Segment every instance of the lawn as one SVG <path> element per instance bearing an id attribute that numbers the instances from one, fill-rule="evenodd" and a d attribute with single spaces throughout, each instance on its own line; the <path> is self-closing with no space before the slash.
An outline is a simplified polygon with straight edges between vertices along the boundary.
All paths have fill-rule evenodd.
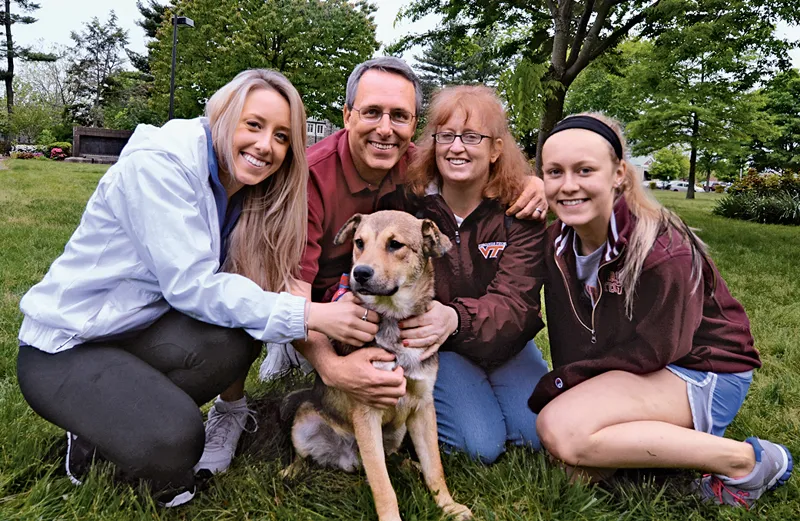
<path id="1" fill-rule="evenodd" d="M 296 483 L 286 485 L 276 476 L 281 463 L 250 452 L 238 457 L 229 473 L 219 477 L 187 507 L 161 511 L 128 485 L 114 485 L 107 468 L 94 473 L 82 487 L 74 487 L 63 474 L 63 432 L 36 416 L 25 403 L 17 387 L 15 374 L 16 336 L 21 319 L 17 303 L 28 287 L 40 280 L 77 225 L 84 206 L 105 167 L 12 159 L 0 173 L 0 412 L 0 520 L 151 520 L 156 519 L 243 520 L 375 520 L 370 490 L 363 474 L 353 475 L 313 468 Z M 695 201 L 684 200 L 685 194 L 656 191 L 657 197 L 700 231 L 731 290 L 748 311 L 765 367 L 758 371 L 743 409 L 727 433 L 738 440 L 752 434 L 786 443 L 797 459 L 800 449 L 800 229 L 727 220 L 710 214 L 716 194 L 699 194 Z M 457 500 L 470 506 L 478 520 L 603 520 L 800 519 L 800 480 L 796 475 L 788 485 L 763 500 L 751 511 L 702 505 L 686 491 L 691 474 L 647 473 L 636 478 L 634 472 L 606 487 L 569 484 L 561 471 L 548 464 L 544 455 L 512 449 L 496 465 L 487 468 L 459 456 L 444 457 L 449 486 Z M 404 519 L 419 521 L 441 518 L 417 471 L 401 457 L 392 457 L 389 465 Z M 251 374 L 247 389 L 252 395 L 275 394 L 286 384 L 261 384 Z M 546 351 L 546 333 L 536 339 Z"/>

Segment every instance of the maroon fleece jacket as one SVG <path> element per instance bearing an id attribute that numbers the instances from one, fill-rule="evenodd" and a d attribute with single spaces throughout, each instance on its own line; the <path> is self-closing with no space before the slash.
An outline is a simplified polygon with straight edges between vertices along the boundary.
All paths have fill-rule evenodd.
<path id="1" fill-rule="evenodd" d="M 670 364 L 690 369 L 723 373 L 741 372 L 760 367 L 759 353 L 754 347 L 748 318 L 742 306 L 731 294 L 711 259 L 704 261 L 700 286 L 693 292 L 691 247 L 678 231 L 671 228 L 660 234 L 646 259 L 636 289 L 632 318 L 627 318 L 625 310 L 625 291 L 617 277 L 626 259 L 626 248 L 636 224 L 623 196 L 615 205 L 599 270 L 600 295 L 593 309 L 577 276 L 573 244 L 575 231 L 558 220 L 547 230 L 545 261 L 546 266 L 545 303 L 553 369 L 539 381 L 529 401 L 530 408 L 537 414 L 553 398 L 586 380 L 610 370 L 620 370 L 643 375 L 659 370 Z"/>

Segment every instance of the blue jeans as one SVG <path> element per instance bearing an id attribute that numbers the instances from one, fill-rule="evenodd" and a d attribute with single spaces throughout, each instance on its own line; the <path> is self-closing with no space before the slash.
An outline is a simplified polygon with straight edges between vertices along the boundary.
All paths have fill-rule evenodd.
<path id="1" fill-rule="evenodd" d="M 440 352 L 439 371 L 434 390 L 434 397 L 440 443 L 445 444 L 445 451 L 453 450 L 465 452 L 471 457 L 488 464 L 493 462 L 504 452 L 506 441 L 537 450 L 541 447 L 536 431 L 536 415 L 528 408 L 527 401 L 539 379 L 550 370 L 532 339 L 522 351 L 503 365 L 488 372 L 461 355 L 451 352 Z"/>

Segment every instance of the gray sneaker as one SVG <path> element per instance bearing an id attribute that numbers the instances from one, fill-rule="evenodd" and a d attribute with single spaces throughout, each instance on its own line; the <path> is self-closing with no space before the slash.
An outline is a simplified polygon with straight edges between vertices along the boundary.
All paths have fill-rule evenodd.
<path id="1" fill-rule="evenodd" d="M 766 491 L 770 491 L 786 483 L 791 474 L 793 466 L 792 457 L 787 447 L 754 437 L 744 440 L 753 446 L 756 462 L 754 469 L 746 477 L 735 479 L 722 475 L 705 475 L 697 484 L 700 495 L 705 499 L 721 505 L 743 506 L 749 509 Z"/>
<path id="2" fill-rule="evenodd" d="M 294 348 L 291 344 L 283 344 L 267 343 L 267 355 L 261 365 L 259 371 L 259 377 L 261 381 L 269 381 L 281 378 L 287 374 L 294 368 L 298 368 L 305 374 L 309 374 L 313 369 L 310 363 L 299 353 Z"/>
<path id="3" fill-rule="evenodd" d="M 227 402 L 217 399 L 208 414 L 208 419 L 205 425 L 205 433 L 206 437 L 204 451 L 199 462 L 194 467 L 195 474 L 205 469 L 213 474 L 225 472 L 231 464 L 240 437 L 243 431 L 254 432 L 257 428 L 257 422 L 253 411 L 245 405 L 237 406 Z M 251 431 L 247 425 L 250 420 L 255 425 Z"/>

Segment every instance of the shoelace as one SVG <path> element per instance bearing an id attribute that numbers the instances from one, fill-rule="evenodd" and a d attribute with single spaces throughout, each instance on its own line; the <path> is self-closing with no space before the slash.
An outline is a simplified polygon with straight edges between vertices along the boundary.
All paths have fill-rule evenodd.
<path id="1" fill-rule="evenodd" d="M 714 475 L 710 475 L 710 486 L 712 492 L 719 502 L 721 504 L 725 504 L 724 497 L 724 492 L 726 492 L 732 497 L 735 502 L 740 504 L 749 510 L 750 506 L 747 500 L 750 495 L 748 492 L 741 490 L 733 490 L 727 487 L 721 479 Z M 709 475 L 705 475 L 706 478 Z"/>
<path id="2" fill-rule="evenodd" d="M 243 430 L 247 432 L 253 433 L 258 430 L 258 425 L 255 412 L 248 407 L 244 406 L 218 414 L 209 419 L 206 425 L 206 432 L 211 432 L 212 434 L 207 440 L 206 447 L 215 449 L 223 446 L 231 429 L 226 423 L 234 422 Z M 247 428 L 247 421 L 252 418 L 254 426 L 251 430 Z"/>

